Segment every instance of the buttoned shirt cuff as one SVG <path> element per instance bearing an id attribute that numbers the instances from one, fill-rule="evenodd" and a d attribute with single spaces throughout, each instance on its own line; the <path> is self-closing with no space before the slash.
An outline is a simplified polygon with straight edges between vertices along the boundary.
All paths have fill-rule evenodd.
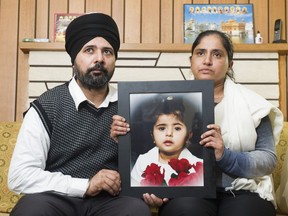
<path id="1" fill-rule="evenodd" d="M 87 188 L 89 185 L 89 179 L 76 178 L 72 178 L 70 184 L 70 188 L 68 192 L 68 194 L 74 197 L 84 197 L 87 190 Z"/>

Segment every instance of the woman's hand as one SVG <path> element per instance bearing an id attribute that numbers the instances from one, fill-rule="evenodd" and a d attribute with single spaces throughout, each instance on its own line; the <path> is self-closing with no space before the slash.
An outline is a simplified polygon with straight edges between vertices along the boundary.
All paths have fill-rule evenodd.
<path id="1" fill-rule="evenodd" d="M 200 144 L 204 146 L 205 147 L 212 147 L 214 150 L 214 152 L 216 160 L 220 160 L 224 152 L 224 144 L 223 139 L 221 133 L 221 129 L 219 125 L 213 124 L 211 124 L 206 127 L 209 129 L 209 130 L 205 132 L 201 135 L 201 139 Z"/>
<path id="2" fill-rule="evenodd" d="M 164 203 L 168 202 L 170 200 L 167 198 L 162 198 L 164 199 L 159 198 L 153 194 L 151 194 L 145 193 L 144 195 L 143 193 L 143 198 L 146 204 L 152 207 L 159 207 Z"/>
<path id="3" fill-rule="evenodd" d="M 110 131 L 110 136 L 114 141 L 118 143 L 118 136 L 121 135 L 125 135 L 130 131 L 130 127 L 128 123 L 126 123 L 126 121 L 124 117 L 118 115 L 114 115 L 112 118 L 113 120 Z"/>

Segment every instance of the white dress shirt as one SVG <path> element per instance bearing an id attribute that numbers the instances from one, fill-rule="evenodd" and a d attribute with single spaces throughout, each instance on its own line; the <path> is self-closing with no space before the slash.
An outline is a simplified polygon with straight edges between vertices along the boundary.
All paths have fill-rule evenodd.
<path id="1" fill-rule="evenodd" d="M 70 196 L 79 197 L 83 197 L 88 187 L 88 179 L 74 178 L 69 175 L 64 175 L 59 172 L 53 172 L 45 171 L 46 161 L 50 146 L 50 139 L 46 130 L 38 114 L 32 106 L 25 116 L 20 130 L 12 157 L 8 175 L 8 187 L 13 191 L 20 194 L 28 194 L 47 191 L 51 191 Z M 94 104 L 88 100 L 74 78 L 73 78 L 69 84 L 69 91 L 75 103 L 75 106 L 77 110 L 80 103 L 87 100 L 89 103 Z M 97 108 L 109 106 L 109 102 L 114 102 L 118 100 L 117 91 L 113 86 L 109 85 L 109 92 L 102 104 Z"/>

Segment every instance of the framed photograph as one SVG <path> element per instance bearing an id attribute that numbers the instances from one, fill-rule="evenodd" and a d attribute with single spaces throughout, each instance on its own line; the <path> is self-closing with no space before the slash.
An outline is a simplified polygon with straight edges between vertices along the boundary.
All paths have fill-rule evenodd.
<path id="1" fill-rule="evenodd" d="M 121 175 L 122 185 L 122 194 L 131 196 L 142 197 L 143 193 L 152 193 L 159 197 L 164 197 L 171 198 L 179 196 L 190 196 L 212 198 L 216 196 L 215 178 L 214 173 L 215 159 L 213 150 L 203 147 L 199 143 L 201 134 L 207 130 L 206 126 L 214 122 L 214 82 L 210 80 L 191 80 L 187 81 L 161 81 L 139 82 L 118 82 L 118 109 L 119 115 L 125 117 L 130 126 L 130 131 L 127 135 L 119 137 L 119 171 Z"/>
<path id="2" fill-rule="evenodd" d="M 72 13 L 55 13 L 54 16 L 54 42 L 65 42 L 65 35 L 67 26 L 69 25 L 71 21 L 75 19 L 77 17 L 82 15 L 84 14 Z"/>
<path id="3" fill-rule="evenodd" d="M 228 34 L 230 37 L 233 43 L 252 44 L 254 43 L 254 27 L 253 4 L 184 4 L 184 43 L 193 43 L 199 33 L 206 30 L 218 30 Z"/>

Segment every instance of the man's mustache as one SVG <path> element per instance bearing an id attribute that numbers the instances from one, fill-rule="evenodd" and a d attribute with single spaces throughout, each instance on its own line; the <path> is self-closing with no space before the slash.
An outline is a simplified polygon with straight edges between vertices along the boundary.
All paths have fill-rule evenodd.
<path id="1" fill-rule="evenodd" d="M 98 63 L 96 63 L 94 67 L 93 65 L 93 67 L 88 69 L 88 72 L 95 71 L 93 70 L 98 70 L 106 73 L 107 72 L 103 65 L 104 64 Z"/>

